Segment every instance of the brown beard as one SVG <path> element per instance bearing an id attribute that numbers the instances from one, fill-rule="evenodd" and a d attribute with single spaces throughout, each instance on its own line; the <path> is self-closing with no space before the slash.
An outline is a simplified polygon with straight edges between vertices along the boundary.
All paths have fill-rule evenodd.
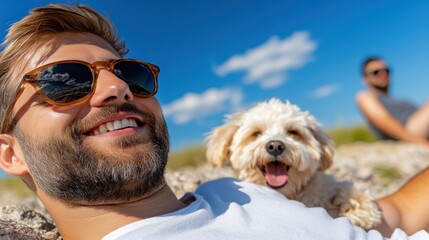
<path id="1" fill-rule="evenodd" d="M 377 91 L 385 93 L 388 93 L 388 86 L 380 87 L 381 86 L 372 85 L 372 87 L 374 87 Z"/>
<path id="2" fill-rule="evenodd" d="M 124 202 L 142 198 L 151 194 L 165 184 L 164 173 L 169 151 L 169 136 L 165 121 L 162 116 L 157 118 L 152 114 L 141 111 L 131 104 L 125 104 L 120 106 L 109 106 L 102 109 L 97 117 L 106 116 L 119 112 L 132 112 L 140 114 L 145 122 L 145 127 L 149 128 L 150 136 L 136 136 L 125 138 L 112 144 L 120 146 L 123 151 L 116 153 L 103 153 L 85 143 L 86 136 L 82 134 L 83 124 L 77 120 L 66 130 L 65 136 L 56 136 L 44 141 L 30 137 L 17 126 L 13 132 L 20 143 L 32 175 L 37 185 L 48 195 L 71 204 L 100 204 Z"/>

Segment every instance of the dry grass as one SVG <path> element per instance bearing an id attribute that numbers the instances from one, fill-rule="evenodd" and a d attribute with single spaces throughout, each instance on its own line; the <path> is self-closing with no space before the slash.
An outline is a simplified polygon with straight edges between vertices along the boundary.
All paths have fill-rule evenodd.
<path id="1" fill-rule="evenodd" d="M 380 179 L 383 183 L 387 185 L 393 182 L 402 178 L 402 177 L 399 170 L 393 166 L 384 164 L 379 164 L 374 167 L 374 176 Z"/>
<path id="2" fill-rule="evenodd" d="M 169 156 L 167 167 L 168 170 L 175 170 L 184 167 L 197 167 L 202 164 L 206 163 L 206 159 L 205 154 L 206 150 L 205 146 L 200 145 L 202 146 L 196 146 L 184 149 L 177 151 L 171 152 Z"/>
<path id="3" fill-rule="evenodd" d="M 347 144 L 355 142 L 374 142 L 378 140 L 378 139 L 371 131 L 367 126 L 363 125 L 353 127 L 349 128 L 339 127 L 333 129 L 327 130 L 327 134 L 332 138 L 335 143 L 337 147 L 341 145 Z"/>
<path id="4" fill-rule="evenodd" d="M 22 180 L 16 177 L 6 177 L 8 178 L 1 179 L 0 182 L 0 193 L 3 193 L 7 191 L 12 193 L 16 196 L 20 198 L 25 198 L 30 197 L 35 195 L 23 182 Z"/>

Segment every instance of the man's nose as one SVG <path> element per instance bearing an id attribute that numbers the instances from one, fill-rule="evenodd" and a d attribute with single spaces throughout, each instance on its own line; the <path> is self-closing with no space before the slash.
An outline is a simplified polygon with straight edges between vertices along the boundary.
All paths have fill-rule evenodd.
<path id="1" fill-rule="evenodd" d="M 134 97 L 127 83 L 119 78 L 111 72 L 105 69 L 101 69 L 99 72 L 98 77 L 96 81 L 95 91 L 90 101 L 91 106 L 114 105 L 132 101 Z"/>

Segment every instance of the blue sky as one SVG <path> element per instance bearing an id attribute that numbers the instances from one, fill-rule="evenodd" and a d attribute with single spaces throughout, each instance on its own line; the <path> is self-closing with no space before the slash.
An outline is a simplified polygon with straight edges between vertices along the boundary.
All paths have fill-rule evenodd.
<path id="1" fill-rule="evenodd" d="M 356 92 L 364 88 L 359 72 L 362 59 L 369 55 L 379 55 L 385 57 L 393 69 L 392 82 L 392 95 L 409 99 L 419 105 L 428 98 L 429 28 L 429 1 L 365 1 L 297 1 L 215 0 L 150 1 L 84 0 L 78 2 L 91 6 L 112 19 L 130 50 L 128 57 L 140 59 L 157 64 L 161 69 L 159 80 L 160 89 L 157 96 L 164 109 L 171 136 L 173 150 L 202 143 L 206 133 L 223 123 L 224 115 L 249 107 L 258 102 L 275 97 L 290 101 L 316 116 L 326 129 L 341 126 L 351 126 L 365 122 L 356 108 L 353 98 Z M 49 3 L 43 0 L 31 1 L 2 1 L 0 12 L 0 32 L 3 39 L 10 24 L 24 16 L 31 8 Z"/>

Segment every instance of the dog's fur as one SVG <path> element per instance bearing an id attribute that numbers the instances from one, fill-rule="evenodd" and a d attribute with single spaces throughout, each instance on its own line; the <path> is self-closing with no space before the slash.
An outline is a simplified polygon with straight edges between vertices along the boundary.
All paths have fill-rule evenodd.
<path id="1" fill-rule="evenodd" d="M 261 102 L 249 110 L 229 115 L 224 125 L 214 129 L 208 136 L 207 151 L 207 160 L 217 167 L 227 164 L 228 160 L 240 179 L 272 187 L 280 192 L 288 198 L 300 201 L 309 207 L 322 207 L 328 210 L 338 211 L 340 216 L 346 216 L 350 218 L 353 224 L 369 229 L 379 223 L 381 218 L 380 212 L 370 196 L 354 188 L 351 182 L 339 182 L 332 176 L 322 172 L 333 164 L 334 146 L 329 137 L 324 133 L 316 119 L 307 112 L 303 112 L 295 105 L 274 98 L 266 102 Z"/>

